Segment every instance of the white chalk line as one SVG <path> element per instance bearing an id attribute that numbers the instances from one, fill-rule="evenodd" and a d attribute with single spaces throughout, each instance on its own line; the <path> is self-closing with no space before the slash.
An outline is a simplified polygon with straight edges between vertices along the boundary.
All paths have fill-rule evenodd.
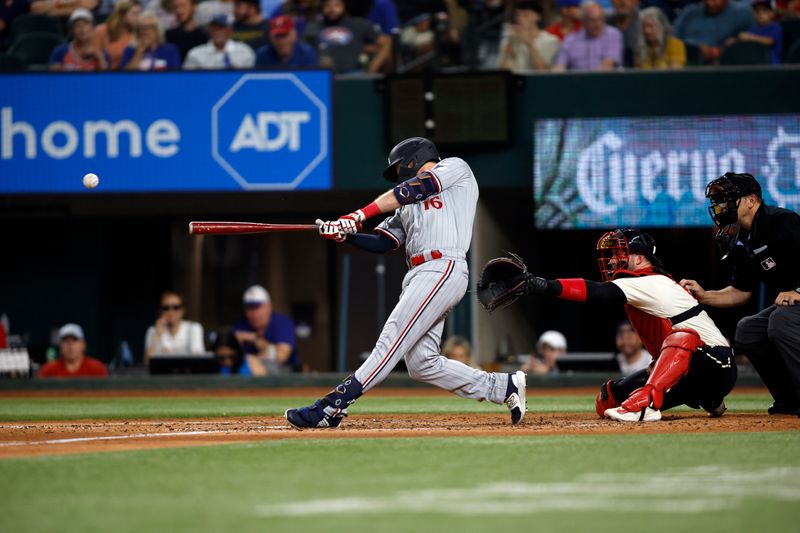
<path id="1" fill-rule="evenodd" d="M 158 433 L 149 433 L 121 435 L 66 438 L 37 441 L 23 441 L 1 442 L 0 447 L 58 444 L 66 444 L 83 442 L 104 441 L 134 439 L 156 438 L 165 437 L 188 436 L 219 434 L 244 434 L 257 435 L 251 431 L 211 430 L 196 430 L 194 431 L 181 431 Z M 288 430 L 292 429 L 284 426 L 266 426 L 257 429 L 276 430 Z"/>
<path id="2" fill-rule="evenodd" d="M 652 513 L 677 514 L 695 514 L 734 508 L 755 498 L 794 502 L 800 501 L 800 468 L 772 466 L 751 469 L 727 465 L 708 465 L 666 472 L 626 474 L 605 472 L 584 474 L 569 482 L 514 482 L 485 484 L 467 488 L 446 488 L 395 492 L 381 496 L 359 496 L 331 499 L 321 499 L 258 505 L 254 512 L 261 517 L 326 515 L 348 513 L 435 513 L 455 515 L 490 515 L 531 514 L 545 512 L 594 512 L 603 511 L 618 513 L 623 509 Z"/>

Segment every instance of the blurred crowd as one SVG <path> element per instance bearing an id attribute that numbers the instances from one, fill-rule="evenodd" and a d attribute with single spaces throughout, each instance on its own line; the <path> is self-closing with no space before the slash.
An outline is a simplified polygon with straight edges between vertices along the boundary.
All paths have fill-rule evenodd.
<path id="1" fill-rule="evenodd" d="M 705 65 L 775 64 L 800 62 L 800 0 L 508 0 L 202 0 L 20 0 L 0 0 L 0 70 L 39 69 L 82 71 L 121 70 L 160 71 L 178 69 L 244 69 L 275 66 L 324 66 L 340 74 L 405 72 L 433 68 L 507 69 L 516 72 L 625 69 L 669 69 Z"/>
<path id="2" fill-rule="evenodd" d="M 206 333 L 202 324 L 185 318 L 186 307 L 182 295 L 174 291 L 162 292 L 155 322 L 144 334 L 144 362 L 146 366 L 159 358 L 173 360 L 182 358 L 215 356 L 221 374 L 251 376 L 275 375 L 302 371 L 303 367 L 297 351 L 296 325 L 289 316 L 274 312 L 269 292 L 259 284 L 246 289 L 242 299 L 242 316 L 229 327 Z M 46 361 L 38 371 L 38 377 L 106 377 L 109 373 L 106 364 L 88 355 L 86 338 L 81 324 L 69 323 L 59 328 L 54 343 L 58 347 L 48 352 Z M 14 344 L 7 332 L 8 319 L 4 316 L 4 320 L 0 322 L 0 349 L 5 349 Z M 127 353 L 127 365 L 133 364 L 132 356 Z"/>

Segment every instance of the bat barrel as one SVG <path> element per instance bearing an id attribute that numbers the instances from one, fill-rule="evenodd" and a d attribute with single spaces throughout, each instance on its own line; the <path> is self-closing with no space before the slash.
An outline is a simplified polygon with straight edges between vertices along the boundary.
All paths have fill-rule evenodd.
<path id="1" fill-rule="evenodd" d="M 229 235 L 238 234 L 252 234 L 272 232 L 299 231 L 316 231 L 318 226 L 311 224 L 272 224 L 252 222 L 210 221 L 193 221 L 189 223 L 189 233 L 194 235 L 209 234 Z"/>

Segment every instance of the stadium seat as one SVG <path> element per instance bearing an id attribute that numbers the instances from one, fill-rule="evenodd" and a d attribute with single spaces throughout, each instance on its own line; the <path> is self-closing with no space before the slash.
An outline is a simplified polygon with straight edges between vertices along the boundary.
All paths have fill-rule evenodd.
<path id="1" fill-rule="evenodd" d="M 37 32 L 21 36 L 17 42 L 10 47 L 7 53 L 23 62 L 28 67 L 39 65 L 47 65 L 52 51 L 64 41 L 60 36 L 49 33 L 39 33 Z"/>
<path id="2" fill-rule="evenodd" d="M 784 54 L 783 59 L 785 63 L 790 56 L 790 51 L 795 43 L 800 42 L 800 18 L 793 19 L 788 19 L 781 22 L 783 35 L 782 39 L 783 51 Z"/>
<path id="3" fill-rule="evenodd" d="M 11 72 L 21 72 L 25 70 L 25 66 L 23 62 L 17 58 L 13 56 L 6 54 L 0 54 L 0 72 L 8 73 Z"/>
<path id="4" fill-rule="evenodd" d="M 701 66 L 704 64 L 702 54 L 700 48 L 696 45 L 688 43 L 685 43 L 686 56 L 687 60 L 686 66 Z"/>
<path id="5" fill-rule="evenodd" d="M 8 42 L 10 47 L 24 35 L 32 33 L 47 33 L 56 35 L 60 37 L 64 35 L 59 19 L 45 15 L 29 14 L 24 14 L 15 18 L 12 23 Z"/>
<path id="6" fill-rule="evenodd" d="M 724 49 L 720 58 L 720 65 L 736 66 L 749 65 L 762 65 L 771 64 L 768 47 L 762 44 L 753 42 L 738 42 Z"/>
<path id="7" fill-rule="evenodd" d="M 800 40 L 797 40 L 791 47 L 787 52 L 784 63 L 791 64 L 800 64 Z"/>

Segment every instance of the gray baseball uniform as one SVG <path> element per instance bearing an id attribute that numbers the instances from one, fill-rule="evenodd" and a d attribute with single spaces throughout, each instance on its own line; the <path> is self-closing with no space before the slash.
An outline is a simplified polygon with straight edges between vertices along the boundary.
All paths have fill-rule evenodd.
<path id="1" fill-rule="evenodd" d="M 468 286 L 468 269 L 465 257 L 471 242 L 473 222 L 479 192 L 476 180 L 469 166 L 460 158 L 447 158 L 438 163 L 429 173 L 436 181 L 441 192 L 418 203 L 403 206 L 379 225 L 377 230 L 392 238 L 398 246 L 405 244 L 407 258 L 422 256 L 426 261 L 418 266 L 411 266 L 404 279 L 399 301 L 390 315 L 371 354 L 355 373 L 365 392 L 381 382 L 403 356 L 412 378 L 432 384 L 466 398 L 503 403 L 508 381 L 508 374 L 488 373 L 447 358 L 440 354 L 441 337 L 446 315 L 462 298 Z"/>

